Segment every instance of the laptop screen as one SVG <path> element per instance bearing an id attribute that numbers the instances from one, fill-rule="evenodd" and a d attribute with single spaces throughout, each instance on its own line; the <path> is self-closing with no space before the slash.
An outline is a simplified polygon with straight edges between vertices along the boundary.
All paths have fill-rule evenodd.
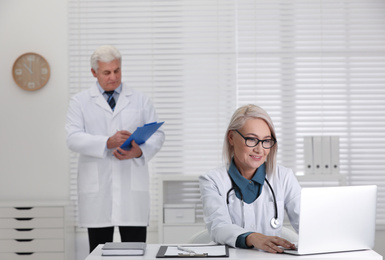
<path id="1" fill-rule="evenodd" d="M 373 185 L 368 185 L 364 186 L 321 187 L 315 188 L 303 188 L 301 192 L 300 222 L 299 229 L 298 254 L 307 254 L 333 252 L 369 249 L 373 248 L 375 237 L 376 209 L 376 200 L 377 186 Z"/>

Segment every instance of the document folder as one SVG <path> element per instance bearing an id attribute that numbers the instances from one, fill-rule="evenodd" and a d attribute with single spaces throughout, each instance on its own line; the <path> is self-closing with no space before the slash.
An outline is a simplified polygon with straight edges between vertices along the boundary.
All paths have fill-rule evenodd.
<path id="1" fill-rule="evenodd" d="M 193 258 L 216 257 L 229 257 L 229 251 L 227 245 L 187 245 L 182 248 L 184 249 L 179 249 L 182 247 L 177 246 L 161 246 L 155 258 Z"/>
<path id="2" fill-rule="evenodd" d="M 314 174 L 313 154 L 313 140 L 312 136 L 305 136 L 304 139 L 304 167 L 305 167 L 304 171 L 306 175 L 313 174 Z"/>
<path id="3" fill-rule="evenodd" d="M 340 165 L 340 155 L 339 146 L 340 148 L 339 141 L 339 137 L 337 136 L 332 136 L 331 139 L 331 160 L 332 174 L 338 174 L 341 172 L 339 171 Z"/>
<path id="4" fill-rule="evenodd" d="M 131 143 L 133 140 L 139 145 L 140 145 L 146 142 L 158 129 L 164 122 L 153 122 L 140 127 L 139 126 L 126 141 L 119 147 L 125 150 L 130 150 L 131 148 Z"/>
<path id="5" fill-rule="evenodd" d="M 324 173 L 322 171 L 321 165 L 322 167 L 322 136 L 313 136 L 313 157 L 314 173 L 316 174 L 320 174 Z"/>
<path id="6" fill-rule="evenodd" d="M 330 174 L 332 173 L 331 160 L 331 137 L 329 136 L 322 136 L 322 165 L 321 163 L 322 174 Z"/>

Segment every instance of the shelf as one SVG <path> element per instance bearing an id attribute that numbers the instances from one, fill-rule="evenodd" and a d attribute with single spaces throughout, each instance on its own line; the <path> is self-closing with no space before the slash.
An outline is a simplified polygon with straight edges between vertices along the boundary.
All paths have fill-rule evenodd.
<path id="1" fill-rule="evenodd" d="M 346 185 L 346 176 L 341 174 L 309 174 L 307 175 L 298 175 L 296 176 L 299 182 L 338 182 L 338 184 L 342 186 L 345 185 Z"/>
<path id="2" fill-rule="evenodd" d="M 159 182 L 159 203 L 158 214 L 159 218 L 158 227 L 158 243 L 187 243 L 190 237 L 206 227 L 203 221 L 202 206 L 200 195 L 198 175 L 168 174 L 164 175 L 160 175 Z M 176 213 L 175 218 L 171 218 L 171 220 L 175 220 L 175 223 L 165 223 L 165 209 L 164 205 L 168 205 L 167 210 L 171 210 L 171 213 Z M 171 206 L 175 204 L 175 208 Z M 182 206 L 186 204 L 186 208 Z M 191 214 L 195 214 L 195 216 L 191 216 Z M 180 223 L 176 222 L 180 219 Z"/>

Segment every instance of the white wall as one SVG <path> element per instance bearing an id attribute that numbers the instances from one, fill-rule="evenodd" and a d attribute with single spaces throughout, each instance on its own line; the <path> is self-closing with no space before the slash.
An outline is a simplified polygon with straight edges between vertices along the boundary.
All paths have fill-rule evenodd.
<path id="1" fill-rule="evenodd" d="M 0 125 L 0 200 L 65 200 L 69 198 L 69 173 L 68 150 L 65 143 L 65 132 L 64 127 L 68 98 L 68 68 L 67 1 L 59 0 L 0 0 L 0 76 L 1 80 Z M 46 87 L 34 92 L 24 91 L 14 83 L 11 72 L 13 63 L 17 57 L 26 52 L 36 52 L 44 56 L 50 64 L 51 70 L 51 77 Z M 385 256 L 385 230 L 377 230 L 375 251 Z M 154 243 L 155 234 L 150 234 L 149 242 Z"/>
<path id="2" fill-rule="evenodd" d="M 0 75 L 1 81 L 0 124 L 0 200 L 65 200 L 69 198 L 68 151 L 65 142 L 65 134 L 64 125 L 68 96 L 67 92 L 68 82 L 67 19 L 67 1 L 57 0 L 0 0 Z M 20 55 L 27 52 L 36 52 L 42 55 L 50 63 L 51 75 L 49 82 L 44 88 L 32 92 L 23 90 L 17 86 L 13 80 L 11 71 L 13 63 Z"/>

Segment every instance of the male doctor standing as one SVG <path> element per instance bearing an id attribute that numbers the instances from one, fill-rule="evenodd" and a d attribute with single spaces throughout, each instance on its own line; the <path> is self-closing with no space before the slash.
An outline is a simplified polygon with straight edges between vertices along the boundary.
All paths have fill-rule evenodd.
<path id="1" fill-rule="evenodd" d="M 165 134 L 161 128 L 140 147 L 133 140 L 132 147 L 128 152 L 119 148 L 137 127 L 158 120 L 153 104 L 148 97 L 121 82 L 121 54 L 114 46 L 101 46 L 95 50 L 91 57 L 91 72 L 98 81 L 88 89 L 81 92 L 72 97 L 70 101 L 66 120 L 67 142 L 68 147 L 79 154 L 78 169 L 78 191 L 79 225 L 88 228 L 90 252 L 99 244 L 113 241 L 114 226 L 118 226 L 122 242 L 145 242 L 149 216 L 150 203 L 148 162 L 161 148 L 164 142 Z"/>
<path id="2" fill-rule="evenodd" d="M 280 237 L 285 210 L 293 227 L 298 233 L 299 215 L 300 189 L 298 182 L 291 169 L 276 164 L 277 146 L 276 136 L 273 124 L 268 114 L 260 107 L 253 105 L 247 105 L 237 109 L 233 115 L 226 132 L 223 152 L 226 165 L 217 169 L 210 170 L 207 174 L 200 176 L 200 187 L 203 204 L 205 222 L 212 239 L 218 243 L 243 248 L 255 248 L 273 253 L 283 253 L 282 247 L 294 249 L 295 245 Z"/>

